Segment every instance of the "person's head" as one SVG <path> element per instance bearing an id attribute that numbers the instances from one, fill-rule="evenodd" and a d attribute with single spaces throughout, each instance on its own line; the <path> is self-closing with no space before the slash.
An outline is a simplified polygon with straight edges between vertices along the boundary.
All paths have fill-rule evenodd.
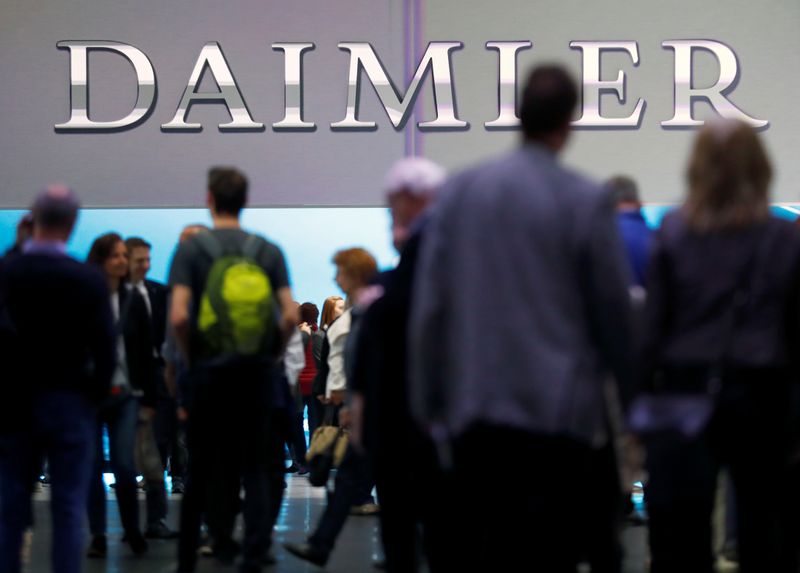
<path id="1" fill-rule="evenodd" d="M 125 243 L 119 234 L 111 232 L 100 236 L 92 244 L 87 259 L 88 263 L 95 265 L 100 268 L 107 278 L 113 281 L 118 281 L 123 279 L 127 276 L 128 270 L 128 253 Z"/>
<path id="2" fill-rule="evenodd" d="M 755 130 L 743 122 L 728 120 L 707 123 L 697 136 L 687 170 L 688 196 L 683 208 L 689 227 L 698 232 L 741 229 L 759 223 L 769 217 L 769 187 L 773 171 L 764 148 Z"/>
<path id="3" fill-rule="evenodd" d="M 80 205 L 77 195 L 68 187 L 59 185 L 51 185 L 41 192 L 36 198 L 32 209 L 34 238 L 41 239 L 66 241 L 72 233 Z"/>
<path id="4" fill-rule="evenodd" d="M 534 68 L 529 75 L 523 91 L 520 113 L 522 128 L 526 140 L 539 142 L 557 152 L 563 148 L 569 136 L 570 130 L 570 122 L 578 100 L 578 91 L 575 81 L 562 67 L 555 65 L 543 65 Z"/>
<path id="5" fill-rule="evenodd" d="M 151 267 L 151 244 L 139 237 L 131 237 L 125 240 L 125 244 L 128 252 L 129 266 L 129 281 L 134 284 L 144 280 Z"/>
<path id="6" fill-rule="evenodd" d="M 300 319 L 299 317 L 300 324 L 305 323 L 309 325 L 316 325 L 319 317 L 319 310 L 317 306 L 309 301 L 304 303 L 299 306 L 299 311 Z"/>
<path id="7" fill-rule="evenodd" d="M 352 296 L 360 289 L 368 285 L 377 272 L 377 264 L 373 256 L 363 248 L 351 248 L 336 252 L 332 260 L 337 268 L 335 282 L 348 297 Z"/>
<path id="8" fill-rule="evenodd" d="M 611 192 L 614 203 L 619 210 L 623 210 L 640 209 L 642 206 L 636 182 L 630 177 L 622 175 L 618 175 L 611 178 L 606 182 L 606 186 Z"/>
<path id="9" fill-rule="evenodd" d="M 27 241 L 33 237 L 34 224 L 33 215 L 29 212 L 24 215 L 17 224 L 15 241 L 15 245 L 22 246 Z"/>
<path id="10" fill-rule="evenodd" d="M 428 159 L 411 157 L 403 159 L 395 163 L 386 176 L 385 185 L 387 200 L 391 212 L 393 244 L 397 250 L 401 250 L 409 236 L 410 228 L 414 222 L 428 207 L 434 198 L 438 189 L 444 182 L 446 178 L 446 170 Z"/>
<path id="11" fill-rule="evenodd" d="M 344 312 L 344 298 L 337 296 L 330 296 L 324 301 L 320 324 L 321 328 L 325 329 L 330 326 L 330 324 Z"/>
<path id="12" fill-rule="evenodd" d="M 179 243 L 183 243 L 191 237 L 200 232 L 209 230 L 208 226 L 201 224 L 192 224 L 183 228 L 179 237 Z"/>
<path id="13" fill-rule="evenodd" d="M 243 173 L 234 168 L 224 167 L 213 167 L 208 174 L 208 204 L 213 216 L 238 217 L 247 202 L 248 188 L 248 180 Z"/>

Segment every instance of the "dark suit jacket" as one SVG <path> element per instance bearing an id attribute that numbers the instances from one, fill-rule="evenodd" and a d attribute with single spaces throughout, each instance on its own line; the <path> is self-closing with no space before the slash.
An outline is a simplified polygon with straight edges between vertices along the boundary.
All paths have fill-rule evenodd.
<path id="1" fill-rule="evenodd" d="M 410 237 L 403 249 L 400 261 L 396 269 L 382 274 L 380 282 L 384 289 L 383 296 L 371 304 L 361 320 L 352 386 L 353 390 L 363 393 L 365 400 L 364 423 L 364 442 L 368 451 L 375 456 L 380 466 L 383 455 L 403 459 L 420 453 L 423 441 L 411 417 L 408 395 L 408 353 L 407 336 L 414 274 L 421 235 L 418 231 Z M 398 456 L 399 451 L 406 452 Z"/>
<path id="2" fill-rule="evenodd" d="M 800 232 L 788 221 L 772 218 L 763 224 L 737 232 L 694 233 L 689 229 L 680 210 L 667 215 L 656 235 L 649 273 L 646 315 L 645 375 L 657 365 L 715 364 L 724 351 L 731 366 L 746 368 L 791 368 L 797 376 L 800 323 Z M 740 323 L 731 336 L 732 303 L 746 265 L 752 278 L 744 284 L 749 300 L 740 315 Z"/>
<path id="3" fill-rule="evenodd" d="M 145 280 L 145 286 L 148 292 L 152 313 L 153 343 L 158 357 L 162 359 L 162 350 L 165 339 L 168 311 L 168 299 L 169 289 L 164 285 L 155 281 Z"/>
<path id="4" fill-rule="evenodd" d="M 6 336 L 1 348 L 4 373 L 1 378 L 2 403 L 8 406 L 0 416 L 0 423 L 6 426 L 25 421 L 23 412 L 31 397 L 40 392 L 55 391 L 69 391 L 82 393 L 98 401 L 108 394 L 116 356 L 114 327 L 106 282 L 97 270 L 64 255 L 54 254 L 25 254 L 4 265 L 0 278 L 0 285 L 7 323 Z"/>
<path id="5" fill-rule="evenodd" d="M 124 339 L 125 350 L 130 384 L 132 388 L 143 392 L 142 405 L 154 407 L 156 403 L 156 381 L 155 358 L 153 354 L 153 329 L 145 301 L 137 290 L 128 288 L 124 285 L 119 289 L 120 321 L 118 328 Z"/>

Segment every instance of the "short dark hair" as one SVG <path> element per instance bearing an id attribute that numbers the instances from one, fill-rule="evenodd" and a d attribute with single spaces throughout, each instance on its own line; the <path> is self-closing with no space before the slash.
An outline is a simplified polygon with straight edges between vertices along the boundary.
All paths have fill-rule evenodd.
<path id="1" fill-rule="evenodd" d="M 534 68 L 530 74 L 524 88 L 520 112 L 521 124 L 526 138 L 535 139 L 554 132 L 569 124 L 578 99 L 578 90 L 575 82 L 565 69 L 557 65 L 545 65 Z"/>
<path id="2" fill-rule="evenodd" d="M 111 232 L 102 235 L 95 239 L 91 246 L 87 259 L 88 263 L 102 267 L 106 261 L 111 255 L 117 243 L 123 242 L 122 238 L 118 233 Z"/>
<path id="3" fill-rule="evenodd" d="M 617 205 L 624 203 L 641 203 L 636 182 L 630 177 L 622 175 L 618 175 L 611 178 L 606 182 L 606 186 L 611 193 L 614 204 Z"/>
<path id="4" fill-rule="evenodd" d="M 151 251 L 152 245 L 141 237 L 130 237 L 125 240 L 126 246 L 129 252 L 136 248 L 146 248 Z"/>
<path id="5" fill-rule="evenodd" d="M 299 308 L 300 314 L 300 323 L 304 322 L 310 325 L 316 325 L 319 315 L 319 310 L 317 306 L 313 303 L 309 302 L 302 303 Z"/>
<path id="6" fill-rule="evenodd" d="M 208 189 L 214 200 L 215 209 L 217 213 L 237 216 L 247 203 L 248 181 L 243 173 L 234 168 L 222 167 L 214 167 L 209 170 L 208 177 Z"/>

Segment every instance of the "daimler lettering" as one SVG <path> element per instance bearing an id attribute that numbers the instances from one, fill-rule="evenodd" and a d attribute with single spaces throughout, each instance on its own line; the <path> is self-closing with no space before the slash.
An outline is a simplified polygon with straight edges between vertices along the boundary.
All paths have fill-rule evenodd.
<path id="1" fill-rule="evenodd" d="M 68 121 L 55 125 L 56 132 L 130 130 L 145 122 L 154 108 L 157 94 L 156 75 L 152 62 L 141 49 L 124 43 L 108 41 L 60 41 L 57 46 L 70 52 L 70 116 Z M 429 42 L 408 86 L 400 92 L 370 43 L 361 42 L 341 42 L 338 47 L 349 54 L 347 101 L 343 119 L 329 125 L 332 130 L 373 130 L 377 128 L 376 118 L 364 119 L 359 112 L 362 77 L 370 82 L 394 129 L 402 130 L 409 120 L 422 84 L 428 76 L 433 84 L 434 118 L 417 122 L 418 128 L 428 130 L 466 130 L 470 123 L 458 117 L 453 69 L 453 53 L 463 48 L 462 42 Z M 674 53 L 674 105 L 672 118 L 660 122 L 663 127 L 694 127 L 704 123 L 693 115 L 693 101 L 704 100 L 722 117 L 741 120 L 755 127 L 765 127 L 769 122 L 749 115 L 727 99 L 739 77 L 739 66 L 734 50 L 722 42 L 710 40 L 666 40 L 660 45 Z M 160 125 L 163 132 L 201 131 L 202 124 L 186 122 L 191 105 L 211 102 L 225 106 L 232 120 L 218 125 L 218 130 L 261 131 L 266 126 L 252 117 L 229 63 L 218 42 L 209 42 L 202 47 L 171 120 Z M 604 53 L 615 51 L 627 54 L 635 67 L 639 64 L 638 44 L 634 41 L 572 41 L 569 47 L 581 52 L 583 76 L 581 116 L 574 122 L 575 127 L 636 129 L 641 125 L 646 109 L 646 100 L 639 98 L 632 112 L 626 117 L 603 116 L 600 93 L 612 92 L 621 105 L 627 100 L 625 71 L 619 70 L 615 81 L 601 80 L 600 71 Z M 132 65 L 138 81 L 138 93 L 133 110 L 125 117 L 110 122 L 90 119 L 88 91 L 88 60 L 90 51 L 109 51 L 120 55 Z M 303 98 L 303 58 L 316 47 L 310 42 L 272 43 L 272 49 L 284 55 L 284 117 L 271 125 L 274 131 L 299 131 L 316 129 L 316 124 L 305 117 Z M 498 52 L 498 84 L 497 117 L 483 124 L 486 129 L 518 129 L 519 123 L 516 108 L 518 52 L 534 47 L 531 41 L 492 41 L 486 43 L 486 49 Z M 719 66 L 719 76 L 711 87 L 694 87 L 692 63 L 696 51 L 706 52 L 715 58 Z M 200 92 L 197 87 L 205 70 L 212 76 L 218 87 L 216 91 Z"/>

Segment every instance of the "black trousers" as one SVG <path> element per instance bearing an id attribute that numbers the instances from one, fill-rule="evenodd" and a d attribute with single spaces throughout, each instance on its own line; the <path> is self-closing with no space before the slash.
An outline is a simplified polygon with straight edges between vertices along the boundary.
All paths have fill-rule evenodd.
<path id="1" fill-rule="evenodd" d="M 476 424 L 454 442 L 453 498 L 447 505 L 461 510 L 450 515 L 443 549 L 449 554 L 451 571 L 482 573 L 488 571 L 535 571 L 545 573 L 575 573 L 582 549 L 574 537 L 576 516 L 580 515 L 582 503 L 581 486 L 589 478 L 590 448 L 581 442 L 564 437 L 546 436 L 506 427 Z M 495 460 L 512 460 L 515 470 L 513 492 L 506 491 L 508 477 L 498 475 Z"/>
<path id="2" fill-rule="evenodd" d="M 623 552 L 620 538 L 623 512 L 625 508 L 625 501 L 622 490 L 616 452 L 611 441 L 601 448 L 591 450 L 589 460 L 589 477 L 582 485 L 580 493 L 585 502 L 577 522 L 580 538 L 585 550 L 584 558 L 590 565 L 592 573 L 618 573 L 622 569 Z"/>
<path id="3" fill-rule="evenodd" d="M 245 522 L 242 570 L 259 570 L 270 541 L 270 504 L 268 438 L 273 370 L 266 365 L 238 364 L 222 367 L 201 368 L 192 373 L 193 392 L 187 427 L 187 444 L 189 451 L 189 468 L 181 511 L 181 534 L 179 542 L 179 571 L 195 570 L 201 518 L 204 514 L 216 549 L 229 550 L 233 547 L 232 532 L 237 513 L 242 509 Z M 240 504 L 239 493 L 242 484 L 245 490 L 245 502 Z"/>
<path id="4" fill-rule="evenodd" d="M 376 487 L 381 508 L 380 517 L 381 537 L 386 563 L 386 569 L 391 573 L 411 573 L 419 571 L 421 563 L 420 555 L 424 553 L 430 572 L 450 571 L 447 552 L 443 551 L 446 541 L 447 521 L 452 515 L 446 505 L 449 486 L 446 476 L 439 468 L 433 443 L 414 428 L 407 428 L 405 432 L 398 432 L 399 424 L 381 431 L 381 438 L 375 448 L 375 465 Z"/>
<path id="5" fill-rule="evenodd" d="M 726 383 L 718 397 L 716 412 L 705 433 L 690 441 L 665 435 L 647 443 L 649 481 L 645 492 L 650 520 L 650 541 L 653 573 L 680 571 L 684 573 L 711 573 L 714 563 L 711 523 L 718 473 L 721 466 L 727 466 L 733 482 L 737 511 L 738 546 L 741 572 L 796 572 L 796 564 L 791 556 L 795 540 L 789 540 L 787 506 L 783 501 L 770 499 L 771 493 L 793 492 L 797 486 L 788 482 L 789 469 L 787 459 L 789 432 L 788 387 L 776 380 L 765 379 L 746 383 Z"/>
<path id="6" fill-rule="evenodd" d="M 154 429 L 157 445 L 165 468 L 169 468 L 173 481 L 179 481 L 185 478 L 188 454 L 186 448 L 183 424 L 177 419 L 177 411 L 178 405 L 176 400 L 170 397 L 159 397 L 156 410 L 156 417 L 154 423 Z"/>

